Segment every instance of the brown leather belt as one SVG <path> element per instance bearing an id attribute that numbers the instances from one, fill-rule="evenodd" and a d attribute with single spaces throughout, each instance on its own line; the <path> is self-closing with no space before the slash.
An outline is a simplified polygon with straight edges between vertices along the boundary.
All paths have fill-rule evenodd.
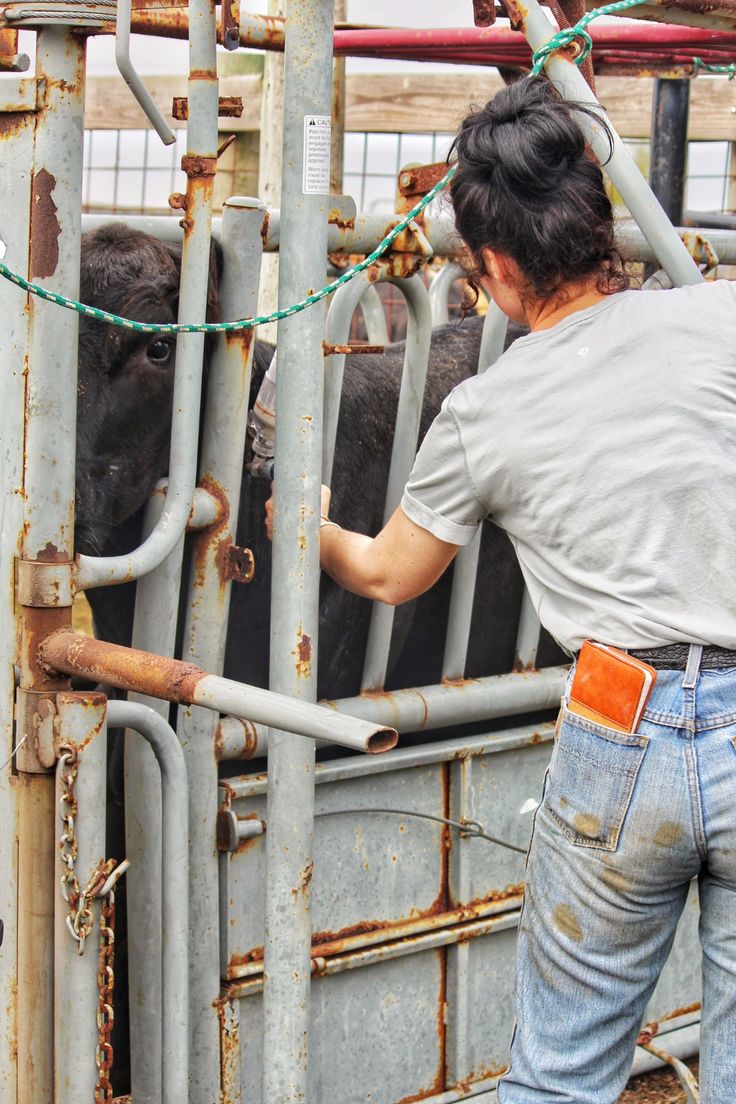
<path id="1" fill-rule="evenodd" d="M 663 647 L 647 649 L 627 649 L 630 655 L 647 663 L 656 669 L 671 669 L 686 670 L 690 645 L 686 643 L 674 643 Z M 736 667 L 736 650 L 731 650 L 713 645 L 704 646 L 700 665 L 701 669 L 708 669 Z"/>

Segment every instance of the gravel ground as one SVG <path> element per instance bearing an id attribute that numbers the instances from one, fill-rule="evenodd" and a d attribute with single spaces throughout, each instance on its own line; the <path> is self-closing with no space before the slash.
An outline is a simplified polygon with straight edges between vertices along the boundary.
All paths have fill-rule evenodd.
<path id="1" fill-rule="evenodd" d="M 686 1104 L 686 1096 L 674 1071 L 667 1069 L 659 1069 L 630 1080 L 624 1093 L 620 1096 L 618 1104 Z M 685 1062 L 694 1073 L 697 1080 L 698 1074 L 698 1059 L 691 1059 Z"/>

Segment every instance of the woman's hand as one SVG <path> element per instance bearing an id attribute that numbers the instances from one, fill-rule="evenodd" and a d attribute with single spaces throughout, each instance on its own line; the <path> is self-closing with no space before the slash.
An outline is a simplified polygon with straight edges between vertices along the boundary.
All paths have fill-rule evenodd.
<path id="1" fill-rule="evenodd" d="M 271 485 L 271 494 L 265 504 L 265 527 L 269 541 L 273 539 L 273 482 Z M 321 501 L 320 510 L 321 518 L 326 518 L 328 515 L 331 497 L 331 489 L 325 485 L 321 486 Z"/>

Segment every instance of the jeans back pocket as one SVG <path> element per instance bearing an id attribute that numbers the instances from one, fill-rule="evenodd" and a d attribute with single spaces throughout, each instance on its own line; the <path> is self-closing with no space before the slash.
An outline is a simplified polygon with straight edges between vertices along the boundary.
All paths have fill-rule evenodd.
<path id="1" fill-rule="evenodd" d="M 649 737 L 638 734 L 622 733 L 577 716 L 563 706 L 544 796 L 544 807 L 554 822 L 569 840 L 580 846 L 615 852 Z"/>

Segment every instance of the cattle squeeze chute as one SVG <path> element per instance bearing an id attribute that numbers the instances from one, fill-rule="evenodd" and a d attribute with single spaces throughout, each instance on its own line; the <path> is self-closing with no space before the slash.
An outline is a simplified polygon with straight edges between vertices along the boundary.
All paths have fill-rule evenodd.
<path id="1" fill-rule="evenodd" d="M 109 558 L 73 553 L 78 316 L 1 280 L 3 369 L 0 375 L 1 506 L 0 769 L 0 1091 L 9 1104 L 63 1104 L 110 1099 L 112 939 L 115 886 L 127 882 L 132 1099 L 138 1104 L 318 1103 L 491 1100 L 508 1045 L 514 941 L 533 802 L 548 757 L 552 725 L 523 715 L 553 709 L 562 690 L 563 667 L 534 668 L 540 629 L 526 600 L 521 607 L 515 670 L 465 679 L 479 541 L 457 561 L 441 682 L 384 692 L 393 611 L 373 610 L 360 695 L 318 706 L 315 669 L 319 632 L 319 490 L 333 446 L 343 352 L 332 352 L 325 373 L 323 342 L 344 346 L 352 313 L 375 280 L 363 275 L 336 295 L 327 323 L 320 304 L 279 322 L 273 578 L 270 630 L 270 692 L 222 679 L 231 583 L 237 575 L 236 543 L 254 331 L 219 336 L 202 396 L 204 335 L 187 332 L 177 342 L 167 486 L 149 508 L 147 536 L 138 549 Z M 17 27 L 37 30 L 35 78 L 1 77 L 0 233 L 11 269 L 50 290 L 78 299 L 86 33 L 111 30 L 116 4 L 1 4 L 0 32 L 14 49 Z M 279 306 L 285 309 L 324 285 L 328 251 L 369 252 L 383 239 L 386 221 L 369 215 L 340 219 L 351 204 L 327 196 L 323 139 L 310 133 L 331 117 L 332 0 L 289 0 L 286 11 L 284 157 L 281 212 L 269 212 L 255 199 L 232 198 L 217 226 L 222 255 L 219 313 L 226 321 L 255 315 L 263 249 L 280 251 Z M 187 195 L 178 199 L 183 230 L 178 320 L 203 323 L 207 311 L 213 184 L 218 156 L 217 16 L 211 0 L 191 0 L 187 11 L 138 3 L 133 14 L 189 28 Z M 432 309 L 423 283 L 406 277 L 422 254 L 451 255 L 458 249 L 448 218 L 440 214 L 407 231 L 377 271 L 400 286 L 410 310 L 405 374 L 385 509 L 391 511 L 410 467 L 421 409 Z M 631 250 L 656 259 L 675 284 L 703 278 L 619 140 L 605 169 L 643 231 Z M 71 632 L 72 601 L 81 590 L 138 579 L 132 649 L 81 639 Z M 670 1020 L 671 1049 L 691 1046 L 698 998 L 692 908 L 649 1011 L 651 1019 Z M 126 854 L 107 859 L 104 787 L 107 725 L 128 725 Z M 568 53 L 549 59 L 548 72 L 569 98 L 597 103 Z M 535 0 L 506 6 L 535 49 L 554 32 Z M 265 772 L 220 773 L 220 761 L 238 755 L 239 729 L 268 762 Z M 181 652 L 174 658 L 185 529 L 194 529 Z M 477 727 L 390 750 L 394 734 L 472 723 Z M 71 673 L 130 691 L 128 704 L 71 688 Z M 481 369 L 502 351 L 504 325 L 490 309 L 483 339 Z M 383 754 L 315 757 L 315 737 Z M 721 259 L 734 252 L 733 234 L 719 233 Z M 602 136 L 590 126 L 588 141 L 600 153 Z M 490 834 L 513 845 L 507 850 L 480 838 Z M 178 703 L 175 733 L 170 726 L 170 702 Z"/>

